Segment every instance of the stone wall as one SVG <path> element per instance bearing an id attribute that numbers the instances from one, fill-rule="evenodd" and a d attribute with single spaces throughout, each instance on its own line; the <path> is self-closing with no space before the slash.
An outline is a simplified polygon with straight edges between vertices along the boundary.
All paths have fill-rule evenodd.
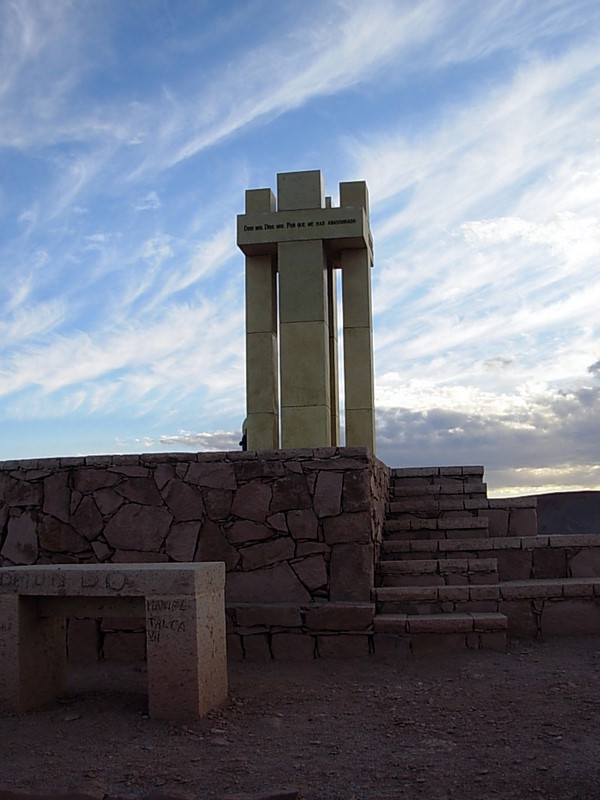
<path id="1" fill-rule="evenodd" d="M 110 562 L 225 561 L 227 571 L 226 592 L 230 658 L 297 658 L 368 652 L 374 609 L 370 596 L 384 521 L 390 471 L 364 448 L 322 448 L 312 450 L 84 457 L 0 462 L 0 566 L 25 564 Z M 127 620 L 101 620 L 79 628 L 71 641 L 117 656 L 143 639 L 137 630 L 119 645 Z"/>
<path id="2" fill-rule="evenodd" d="M 489 537 L 512 537 L 535 536 L 538 531 L 536 497 L 515 497 L 517 498 L 487 499 L 487 506 L 479 511 L 480 516 L 488 517 L 489 531 Z"/>

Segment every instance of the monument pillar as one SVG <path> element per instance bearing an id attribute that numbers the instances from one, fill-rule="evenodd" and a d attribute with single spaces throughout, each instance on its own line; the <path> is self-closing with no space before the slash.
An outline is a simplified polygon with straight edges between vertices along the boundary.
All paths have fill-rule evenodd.
<path id="1" fill-rule="evenodd" d="M 279 405 L 278 354 L 277 281 L 275 257 L 272 253 L 246 256 L 246 385 L 247 407 L 246 429 L 248 441 L 252 443 L 252 449 L 279 449 Z M 275 198 L 271 189 L 246 191 L 246 213 L 275 212 Z"/>
<path id="2" fill-rule="evenodd" d="M 346 403 L 346 444 L 375 448 L 374 397 L 370 271 L 372 264 L 372 241 L 369 226 L 368 192 L 365 182 L 340 183 L 340 208 L 332 208 L 330 198 L 326 198 L 320 170 L 278 174 L 277 208 L 270 188 L 246 191 L 246 214 L 238 216 L 238 245 L 246 255 L 247 446 L 250 450 L 331 446 L 340 442 L 336 268 L 342 268 L 344 331 L 344 379 Z"/>
<path id="3" fill-rule="evenodd" d="M 341 249 L 344 357 L 346 440 L 347 446 L 363 445 L 375 453 L 374 374 L 372 326 L 371 280 L 372 254 L 368 248 Z M 342 208 L 364 207 L 368 219 L 369 211 L 369 202 L 366 182 L 340 182 L 340 204 Z"/>

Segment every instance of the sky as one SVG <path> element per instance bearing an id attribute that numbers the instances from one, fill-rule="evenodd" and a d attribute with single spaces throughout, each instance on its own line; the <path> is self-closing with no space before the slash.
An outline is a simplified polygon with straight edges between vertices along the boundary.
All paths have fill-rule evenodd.
<path id="1" fill-rule="evenodd" d="M 372 274 L 378 457 L 390 466 L 483 465 L 491 497 L 600 488 L 600 6 L 597 0 L 97 0 L 0 0 L 0 460 L 95 454 L 237 450 L 245 407 L 244 257 L 235 242 L 235 215 L 243 213 L 245 188 L 276 188 L 279 172 L 319 169 L 336 206 L 339 181 L 365 180 L 369 187 L 375 259 Z"/>

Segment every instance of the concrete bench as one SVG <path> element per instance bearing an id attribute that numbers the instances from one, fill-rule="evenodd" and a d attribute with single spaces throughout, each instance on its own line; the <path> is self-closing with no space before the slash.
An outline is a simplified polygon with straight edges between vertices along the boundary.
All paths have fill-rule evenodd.
<path id="1" fill-rule="evenodd" d="M 20 712 L 35 708 L 52 700 L 65 690 L 67 673 L 66 620 L 71 617 L 140 616 L 146 619 L 149 712 L 152 717 L 171 719 L 198 718 L 224 701 L 227 695 L 227 672 L 224 600 L 225 569 L 223 563 L 161 564 L 132 564 L 43 565 L 0 568 L 0 711 Z"/>

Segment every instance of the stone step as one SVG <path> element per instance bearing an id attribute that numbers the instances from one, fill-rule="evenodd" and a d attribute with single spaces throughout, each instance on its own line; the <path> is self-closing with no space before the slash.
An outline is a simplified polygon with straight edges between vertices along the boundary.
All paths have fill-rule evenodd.
<path id="1" fill-rule="evenodd" d="M 506 581 L 498 584 L 499 597 L 498 610 L 509 617 L 509 635 L 517 637 L 533 637 L 542 638 L 548 636 L 565 635 L 572 636 L 600 634 L 600 577 L 564 579 L 546 579 L 522 581 Z"/>
<path id="2" fill-rule="evenodd" d="M 482 584 L 491 584 L 497 582 L 498 576 L 496 559 L 492 558 L 484 559 L 453 559 L 393 560 L 381 561 L 378 567 L 378 583 L 382 586 L 448 585 L 462 585 L 471 583 Z"/>
<path id="3" fill-rule="evenodd" d="M 487 613 L 480 612 L 456 613 L 420 615 L 402 614 L 379 614 L 374 617 L 374 633 L 448 633 L 478 631 L 489 631 L 506 630 L 508 626 L 508 620 L 505 614 L 494 612 Z"/>
<path id="4" fill-rule="evenodd" d="M 496 587 L 498 591 L 500 599 L 504 601 L 519 600 L 538 600 L 562 598 L 600 598 L 600 577 L 583 577 L 581 578 L 544 579 L 504 581 L 498 583 Z"/>
<path id="5" fill-rule="evenodd" d="M 377 613 L 385 614 L 389 613 L 422 614 L 437 614 L 461 612 L 495 612 L 500 598 L 498 584 L 465 584 L 457 585 L 376 587 L 374 591 Z"/>
<path id="6" fill-rule="evenodd" d="M 380 551 L 381 559 L 404 560 L 415 559 L 419 560 L 435 558 L 467 558 L 490 557 L 497 551 L 493 545 L 494 539 L 479 536 L 475 538 L 444 538 L 440 537 L 424 539 L 402 538 L 385 538 L 382 542 Z"/>
<path id="7" fill-rule="evenodd" d="M 388 653 L 403 643 L 415 654 L 439 651 L 455 650 L 464 648 L 506 650 L 506 641 L 508 621 L 504 614 L 472 612 L 468 613 L 415 615 L 407 614 L 379 614 L 374 619 L 374 646 L 375 654 Z"/>
<path id="8" fill-rule="evenodd" d="M 434 479 L 448 477 L 456 479 L 482 477 L 484 473 L 484 466 L 433 466 L 429 467 L 392 468 L 391 472 L 391 479 L 398 479 L 427 478 Z"/>
<path id="9" fill-rule="evenodd" d="M 442 539 L 446 538 L 461 539 L 477 536 L 488 536 L 488 517 L 479 517 L 458 515 L 453 517 L 445 516 L 429 519 L 425 519 L 411 515 L 407 515 L 400 518 L 387 518 L 384 527 L 384 541 L 390 541 L 408 538 L 412 540 L 425 539 Z"/>
<path id="10" fill-rule="evenodd" d="M 386 508 L 386 514 L 390 516 L 412 514 L 432 515 L 447 511 L 459 511 L 476 512 L 480 510 L 488 509 L 488 497 L 484 494 L 474 496 L 458 494 L 452 495 L 441 495 L 406 497 L 391 499 Z"/>
<path id="11" fill-rule="evenodd" d="M 428 483 L 420 484 L 401 482 L 392 482 L 390 489 L 390 494 L 392 498 L 435 497 L 445 495 L 478 495 L 487 493 L 487 484 L 480 482 L 476 482 L 470 481 L 466 482 L 449 480 L 441 483 Z"/>
<path id="12" fill-rule="evenodd" d="M 600 536 L 593 534 L 573 534 L 569 535 L 543 535 L 515 537 L 485 537 L 458 539 L 384 539 L 381 548 L 381 558 L 395 560 L 453 559 L 496 558 L 498 565 L 499 580 L 558 579 L 593 577 L 600 574 Z"/>

